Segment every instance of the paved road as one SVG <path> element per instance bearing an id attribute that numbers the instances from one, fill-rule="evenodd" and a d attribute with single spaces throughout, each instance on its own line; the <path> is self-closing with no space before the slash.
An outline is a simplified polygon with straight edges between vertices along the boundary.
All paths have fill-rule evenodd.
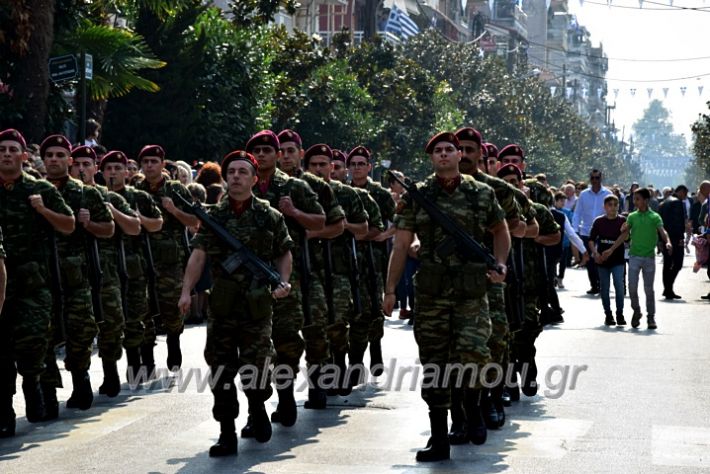
<path id="1" fill-rule="evenodd" d="M 675 303 L 658 302 L 658 330 L 605 328 L 599 299 L 583 295 L 587 287 L 585 271 L 570 270 L 565 282 L 568 289 L 560 291 L 566 323 L 543 332 L 538 342 L 541 394 L 531 398 L 525 397 L 509 410 L 505 429 L 489 433 L 487 445 L 453 447 L 451 461 L 421 466 L 414 462 L 414 452 L 425 444 L 428 437 L 427 409 L 416 390 L 410 390 L 411 376 L 404 376 L 401 389 L 372 385 L 357 390 L 347 397 L 333 399 L 333 406 L 324 411 L 299 410 L 299 420 L 294 428 L 275 428 L 271 443 L 261 445 L 252 440 L 241 441 L 239 458 L 212 460 L 206 450 L 218 437 L 218 425 L 211 418 L 211 393 L 199 389 L 196 379 L 186 381 L 167 375 L 151 386 L 132 391 L 126 385 L 116 400 L 97 395 L 95 406 L 87 412 L 65 410 L 62 402 L 60 421 L 30 426 L 23 417 L 22 396 L 17 396 L 18 426 L 16 438 L 0 441 L 0 472 L 171 472 L 357 473 L 404 472 L 468 473 L 473 472 L 696 472 L 710 469 L 710 375 L 710 305 L 698 298 L 710 290 L 708 279 L 685 268 L 676 291 L 687 299 Z M 398 320 L 387 321 L 384 344 L 386 359 L 396 368 L 416 367 L 416 349 L 410 328 Z M 204 368 L 202 352 L 206 331 L 203 326 L 188 328 L 185 334 L 185 368 Z M 92 382 L 96 391 L 101 381 L 100 360 L 93 360 Z M 156 360 L 165 360 L 165 345 L 161 339 Z M 570 368 L 566 383 L 560 383 L 563 365 Z M 573 390 L 571 386 L 571 371 L 576 367 L 579 373 Z M 237 421 L 239 428 L 246 422 L 245 408 Z M 297 394 L 300 407 L 306 395 L 305 390 Z M 60 401 L 68 398 L 69 390 L 60 391 Z M 268 405 L 269 412 L 276 406 L 276 395 Z"/>

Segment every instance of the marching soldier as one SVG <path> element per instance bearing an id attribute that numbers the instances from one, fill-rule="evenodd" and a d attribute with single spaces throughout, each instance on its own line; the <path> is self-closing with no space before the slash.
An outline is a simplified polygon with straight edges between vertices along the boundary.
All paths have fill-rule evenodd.
<path id="1" fill-rule="evenodd" d="M 308 409 L 322 409 L 327 406 L 326 389 L 318 384 L 322 368 L 330 361 L 330 353 L 328 333 L 329 321 L 324 281 L 325 275 L 325 264 L 323 252 L 325 240 L 339 236 L 344 230 L 344 211 L 335 198 L 334 192 L 324 180 L 311 173 L 303 171 L 300 166 L 302 158 L 306 169 L 313 153 L 327 153 L 331 149 L 325 144 L 314 145 L 304 153 L 300 136 L 296 132 L 287 129 L 278 134 L 281 151 L 279 162 L 282 171 L 305 181 L 316 194 L 326 216 L 324 229 L 317 231 L 306 231 L 309 247 L 309 254 L 311 267 L 310 290 L 308 305 L 311 317 L 311 326 L 303 329 L 306 361 L 309 365 L 310 383 L 308 399 L 303 406 Z"/>
<path id="2" fill-rule="evenodd" d="M 145 379 L 153 374 L 155 367 L 153 352 L 156 336 L 153 314 L 149 313 L 146 273 L 146 265 L 143 245 L 147 236 L 140 235 L 140 231 L 150 233 L 161 231 L 163 218 L 157 205 L 148 193 L 126 185 L 129 178 L 127 155 L 120 151 L 111 151 L 103 157 L 100 166 L 103 174 L 112 191 L 125 199 L 131 209 L 135 209 L 140 223 L 139 234 L 133 235 L 126 232 L 122 236 L 125 255 L 125 264 L 127 277 L 125 326 L 123 344 L 126 351 L 127 365 L 127 379 L 130 384 L 135 384 L 139 379 L 139 373 Z"/>
<path id="3" fill-rule="evenodd" d="M 114 233 L 114 224 L 111 214 L 100 193 L 92 187 L 86 186 L 69 176 L 69 168 L 72 162 L 70 141 L 60 135 L 53 135 L 46 138 L 39 148 L 47 171 L 47 178 L 61 193 L 64 199 L 77 217 L 77 229 L 69 236 L 58 235 L 58 250 L 60 259 L 66 321 L 66 349 L 65 366 L 72 376 L 73 392 L 67 402 L 67 408 L 89 409 L 93 402 L 93 396 L 89 373 L 93 342 L 98 333 L 98 326 L 93 314 L 101 309 L 93 307 L 92 290 L 87 272 L 90 249 L 92 238 L 111 238 Z M 54 347 L 49 347 L 46 359 L 47 369 L 41 377 L 48 420 L 58 417 L 58 407 L 56 397 L 56 387 L 62 387 L 62 380 L 56 362 Z"/>
<path id="4" fill-rule="evenodd" d="M 235 151 L 226 156 L 222 163 L 222 175 L 228 185 L 228 197 L 209 210 L 210 217 L 266 263 L 274 262 L 281 278 L 279 286 L 273 291 L 264 282 L 260 282 L 241 265 L 232 275 L 226 273 L 220 264 L 229 258 L 233 250 L 203 226 L 192 241 L 193 249 L 185 274 L 179 305 L 182 314 L 188 314 L 191 302 L 191 291 L 200 277 L 207 257 L 211 259 L 214 276 L 214 286 L 210 295 L 206 345 L 204 353 L 212 375 L 218 379 L 213 386 L 213 416 L 220 424 L 221 433 L 218 442 L 210 448 L 209 455 L 215 457 L 237 454 L 237 438 L 235 424 L 239 409 L 236 387 L 234 380 L 240 368 L 247 364 L 256 369 L 248 378 L 242 377 L 244 391 L 249 401 L 251 434 L 258 442 L 267 442 L 271 436 L 271 426 L 263 404 L 272 394 L 272 387 L 263 381 L 273 350 L 271 340 L 273 299 L 282 299 L 289 295 L 292 258 L 290 250 L 293 246 L 283 215 L 270 206 L 268 201 L 255 197 L 251 189 L 258 183 L 257 171 L 260 166 L 251 154 L 241 151 Z"/>
<path id="5" fill-rule="evenodd" d="M 377 291 L 375 303 L 379 309 L 375 312 L 367 305 L 362 312 L 369 317 L 361 317 L 351 330 L 351 336 L 369 345 L 370 359 L 370 369 L 373 375 L 377 376 L 381 374 L 383 369 L 383 360 L 381 344 L 381 340 L 384 334 L 384 316 L 381 311 L 382 305 L 382 291 L 387 258 L 387 241 L 395 232 L 394 226 L 387 230 L 388 224 L 394 220 L 395 203 L 390 192 L 383 188 L 379 183 L 375 183 L 369 176 L 372 169 L 370 152 L 363 146 L 357 146 L 347 156 L 346 163 L 351 175 L 351 186 L 366 190 L 370 194 L 377 204 L 385 231 L 381 231 L 370 228 L 365 243 L 360 245 L 363 252 L 369 251 L 366 247 L 372 246 Z M 361 335 L 366 335 L 366 339 L 360 339 Z M 373 304 L 372 300 L 367 302 L 369 306 Z"/>
<path id="6" fill-rule="evenodd" d="M 339 150 L 332 150 L 328 154 L 328 146 L 325 152 L 321 152 L 309 157 L 305 165 L 310 172 L 324 179 L 332 188 L 338 203 L 342 207 L 345 214 L 343 221 L 345 233 L 331 240 L 332 272 L 332 296 L 334 320 L 328 327 L 328 335 L 333 362 L 338 368 L 340 377 L 337 390 L 331 390 L 330 394 L 348 395 L 352 388 L 346 375 L 347 371 L 346 358 L 349 348 L 349 323 L 353 318 L 355 302 L 352 297 L 354 284 L 358 295 L 360 290 L 358 283 L 357 256 L 354 239 L 363 238 L 368 232 L 368 215 L 360 198 L 353 188 L 331 178 L 331 173 L 334 159 L 338 158 L 344 165 L 345 157 Z"/>
<path id="7" fill-rule="evenodd" d="M 3 244 L 5 252 L 3 266 L 7 268 L 8 277 L 3 306 L 0 312 L 0 439 L 15 435 L 15 414 L 13 407 L 17 373 L 23 377 L 22 386 L 25 402 L 27 420 L 33 424 L 46 418 L 44 399 L 39 379 L 45 368 L 45 356 L 54 343 L 51 336 L 52 296 L 50 292 L 50 279 L 49 258 L 54 231 L 69 234 L 74 231 L 75 223 L 71 209 L 67 206 L 58 190 L 45 180 L 37 180 L 22 171 L 22 163 L 28 159 L 24 137 L 16 130 L 11 129 L 0 132 L 0 218 L 0 225 L 5 232 Z"/>
<path id="8" fill-rule="evenodd" d="M 536 350 L 535 342 L 542 330 L 537 302 L 538 292 L 538 281 L 540 270 L 539 254 L 542 250 L 540 246 L 555 245 L 561 238 L 560 230 L 548 208 L 534 201 L 532 205 L 539 228 L 538 232 L 527 231 L 523 242 L 524 274 L 524 289 L 525 311 L 524 319 L 521 329 L 513 334 L 513 361 L 516 367 L 516 372 L 521 373 L 522 390 L 525 395 L 532 396 L 537 393 L 537 367 L 535 361 Z M 525 189 L 520 168 L 511 164 L 502 166 L 498 172 L 498 177 L 521 190 Z M 522 160 L 525 156 L 522 148 L 517 145 L 508 145 L 499 152 L 499 161 L 508 156 Z M 510 397 L 516 399 L 519 395 L 516 387 Z"/>
<path id="9" fill-rule="evenodd" d="M 198 225 L 198 219 L 193 215 L 185 211 L 182 203 L 175 204 L 173 199 L 175 192 L 191 203 L 191 196 L 187 188 L 178 181 L 167 179 L 163 174 L 166 165 L 165 152 L 160 145 L 146 145 L 139 153 L 137 159 L 145 176 L 144 180 L 136 184 L 136 188 L 150 194 L 162 213 L 164 223 L 159 232 L 150 233 L 150 242 L 156 270 L 160 313 L 160 322 L 166 330 L 168 354 L 166 362 L 168 370 L 178 371 L 182 364 L 182 354 L 180 344 L 180 336 L 184 329 L 184 319 L 178 310 L 177 304 L 180 294 L 180 286 L 183 276 L 183 264 L 187 257 L 185 248 L 181 244 L 186 237 L 185 228 Z"/>
<path id="10" fill-rule="evenodd" d="M 140 231 L 140 222 L 123 197 L 96 183 L 94 178 L 97 171 L 96 155 L 93 149 L 85 145 L 73 148 L 71 173 L 73 177 L 82 180 L 84 185 L 95 188 L 99 192 L 110 211 L 116 227 L 115 235 L 110 239 L 98 239 L 102 276 L 101 299 L 103 319 L 99 329 L 98 346 L 104 372 L 104 381 L 98 392 L 114 398 L 120 391 L 120 380 L 117 368 L 117 361 L 121 358 L 123 350 L 122 346 L 125 324 L 124 305 L 122 300 L 121 281 L 119 275 L 119 251 L 117 239 L 122 239 L 124 235 L 138 235 Z"/>
<path id="11" fill-rule="evenodd" d="M 431 436 L 427 447 L 417 453 L 417 460 L 424 462 L 448 459 L 450 448 L 447 425 L 447 412 L 450 408 L 451 387 L 443 375 L 447 366 L 452 363 L 474 364 L 479 370 L 490 360 L 490 353 L 487 345 L 491 330 L 486 293 L 486 280 L 499 284 L 504 280 L 510 242 L 503 212 L 498 204 L 492 189 L 469 176 L 460 174 L 458 168 L 461 157 L 458 140 L 453 133 L 444 132 L 436 135 L 428 143 L 425 150 L 430 155 L 435 172 L 416 188 L 446 214 L 453 216 L 469 235 L 480 242 L 487 232 L 493 233 L 493 243 L 497 272 L 487 273 L 485 264 L 463 260 L 455 253 L 444 257 L 435 251 L 446 235 L 439 223 L 406 193 L 397 208 L 396 233 L 388 274 L 384 303 L 385 314 L 391 314 L 395 300 L 395 288 L 402 274 L 407 254 L 415 233 L 422 243 L 417 254 L 422 264 L 415 277 L 415 295 L 417 315 L 413 325 L 422 365 L 434 364 L 439 366 L 439 377 L 434 373 L 426 373 L 421 395 L 430 409 Z M 473 419 L 482 386 L 478 370 L 474 379 L 469 371 L 464 377 L 466 414 Z M 469 424 L 469 440 L 473 441 L 476 435 Z"/>
<path id="12" fill-rule="evenodd" d="M 290 177 L 276 167 L 281 147 L 277 135 L 268 129 L 257 133 L 247 142 L 246 151 L 253 154 L 258 163 L 258 180 L 252 189 L 256 197 L 269 201 L 270 205 L 284 214 L 291 239 L 302 243 L 293 248 L 294 270 L 290 275 L 291 290 L 288 295 L 276 302 L 273 309 L 273 323 L 272 338 L 277 356 L 277 363 L 291 368 L 290 374 L 280 374 L 282 379 L 276 381 L 278 390 L 279 402 L 276 410 L 271 417 L 271 421 L 280 423 L 284 426 L 294 426 L 297 416 L 293 384 L 298 373 L 299 362 L 305 348 L 305 343 L 299 331 L 317 331 L 317 326 L 312 326 L 310 321 L 306 321 L 302 304 L 301 277 L 311 277 L 308 273 L 303 271 L 307 248 L 303 244 L 306 240 L 306 231 L 316 231 L 324 228 L 326 217 L 316 195 L 307 183 L 299 179 Z M 246 425 L 242 431 L 242 437 L 254 437 L 257 428 L 255 426 L 256 418 L 250 416 Z M 256 405 L 253 409 L 260 413 L 260 406 Z M 250 399 L 250 415 L 252 410 Z"/>

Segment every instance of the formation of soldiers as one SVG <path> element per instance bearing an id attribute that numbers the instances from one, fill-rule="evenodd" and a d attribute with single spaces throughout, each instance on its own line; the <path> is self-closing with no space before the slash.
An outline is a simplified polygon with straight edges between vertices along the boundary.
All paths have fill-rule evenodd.
<path id="1" fill-rule="evenodd" d="M 220 440 L 209 449 L 211 457 L 237 454 L 237 374 L 248 402 L 248 419 L 240 436 L 267 443 L 274 424 L 291 427 L 299 417 L 293 390 L 301 358 L 305 355 L 309 384 L 306 409 L 325 409 L 330 395 L 347 395 L 366 380 L 365 353 L 369 350 L 369 372 L 376 377 L 383 372 L 382 336 L 385 315 L 393 313 L 395 290 L 411 247 L 422 264 L 415 278 L 415 336 L 422 364 L 443 369 L 424 378 L 422 396 L 429 407 L 432 434 L 427 447 L 416 454 L 420 462 L 449 459 L 450 444 L 485 443 L 487 430 L 504 426 L 504 405 L 536 391 L 535 340 L 541 331 L 538 275 L 544 265 L 543 247 L 559 243 L 560 230 L 549 211 L 552 196 L 535 180 L 524 180 L 525 154 L 517 144 L 498 150 L 471 127 L 435 135 L 426 146 L 435 173 L 420 183 L 401 182 L 408 190 L 397 205 L 389 191 L 371 179 L 372 157 L 366 146 L 356 146 L 347 154 L 322 143 L 305 148 L 295 130 L 256 133 L 242 150 L 231 151 L 220 164 L 226 192 L 222 200 L 206 210 L 194 204 L 186 187 L 163 176 L 166 154 L 159 145 L 146 145 L 136 157 L 144 177 L 135 187 L 127 186 L 128 158 L 122 151 L 110 151 L 99 161 L 90 147 L 73 147 L 65 137 L 53 134 L 40 145 L 48 180 L 36 179 L 21 170 L 27 157 L 25 140 L 17 130 L 0 131 L 0 223 L 4 236 L 4 261 L 7 268 L 7 295 L 0 319 L 0 438 L 15 435 L 14 397 L 17 373 L 21 374 L 27 420 L 34 423 L 59 417 L 56 389 L 62 382 L 56 362 L 56 346 L 65 345 L 65 367 L 72 375 L 72 393 L 66 408 L 88 409 L 94 400 L 88 373 L 93 341 L 97 338 L 105 378 L 98 392 L 114 398 L 122 388 L 116 364 L 126 350 L 128 384 L 145 383 L 155 375 L 156 322 L 167 331 L 167 368 L 179 371 L 182 361 L 180 338 L 195 286 L 206 268 L 212 273 L 205 355 L 213 379 L 213 416 L 220 424 Z M 453 363 L 477 368 L 454 381 L 442 376 Z M 269 418 L 264 404 L 273 394 L 272 384 L 278 395 L 278 406 Z M 187 246 L 186 227 L 200 228 Z M 107 186 L 96 185 L 95 176 L 100 169 Z M 500 373 L 479 370 L 493 362 Z"/>

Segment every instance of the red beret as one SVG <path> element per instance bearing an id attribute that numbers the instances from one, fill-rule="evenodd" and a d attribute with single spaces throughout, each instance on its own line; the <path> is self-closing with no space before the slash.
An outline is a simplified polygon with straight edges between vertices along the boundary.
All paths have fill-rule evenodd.
<path id="1" fill-rule="evenodd" d="M 302 141 L 300 135 L 295 131 L 288 129 L 281 131 L 277 136 L 280 144 L 288 142 L 294 142 L 298 147 L 302 147 Z"/>
<path id="2" fill-rule="evenodd" d="M 78 146 L 73 149 L 71 153 L 72 158 L 89 158 L 96 162 L 97 158 L 95 151 L 92 147 L 86 146 Z"/>
<path id="3" fill-rule="evenodd" d="M 517 144 L 509 144 L 504 147 L 499 151 L 498 156 L 498 161 L 502 160 L 503 157 L 508 156 L 519 156 L 523 161 L 525 158 L 524 150 Z"/>
<path id="4" fill-rule="evenodd" d="M 107 153 L 102 159 L 100 164 L 100 168 L 102 171 L 107 164 L 112 163 L 120 163 L 127 167 L 128 160 L 125 154 L 121 151 L 112 150 Z"/>
<path id="5" fill-rule="evenodd" d="M 165 152 L 163 148 L 159 145 L 145 145 L 140 151 L 137 157 L 137 162 L 140 163 L 142 159 L 147 156 L 156 157 L 160 158 L 162 162 L 165 158 Z"/>
<path id="6" fill-rule="evenodd" d="M 344 153 L 340 150 L 334 149 L 332 151 L 332 160 L 335 161 L 340 161 L 344 162 L 346 161 L 346 157 Z"/>
<path id="7" fill-rule="evenodd" d="M 58 134 L 48 136 L 41 144 L 40 147 L 40 156 L 43 157 L 46 151 L 49 147 L 60 147 L 66 149 L 71 155 L 72 147 L 70 142 L 65 136 Z"/>
<path id="8" fill-rule="evenodd" d="M 489 157 L 497 158 L 499 153 L 498 150 L 497 146 L 491 143 L 484 143 L 483 146 L 486 150 L 488 158 Z"/>
<path id="9" fill-rule="evenodd" d="M 304 157 L 304 163 L 307 167 L 311 157 L 318 156 L 325 156 L 332 161 L 333 157 L 333 151 L 328 145 L 324 144 L 317 144 L 312 146 L 305 152 Z"/>
<path id="10" fill-rule="evenodd" d="M 464 140 L 476 142 L 480 147 L 482 144 L 482 137 L 481 133 L 477 130 L 471 127 L 465 127 L 456 131 L 455 134 L 459 141 L 464 141 Z"/>
<path id="11" fill-rule="evenodd" d="M 226 180 L 227 173 L 230 163 L 237 161 L 244 161 L 252 165 L 256 172 L 258 170 L 259 166 L 257 161 L 253 155 L 245 151 L 240 150 L 236 150 L 231 152 L 224 157 L 221 164 L 221 172 L 222 178 Z"/>
<path id="12" fill-rule="evenodd" d="M 0 141 L 14 141 L 20 144 L 23 150 L 26 149 L 26 142 L 22 134 L 18 131 L 14 129 L 6 129 L 0 133 Z"/>
<path id="13" fill-rule="evenodd" d="M 252 152 L 253 148 L 259 145 L 265 145 L 272 146 L 277 152 L 280 148 L 280 142 L 278 137 L 273 131 L 269 130 L 262 130 L 251 137 L 248 141 L 246 145 L 246 152 Z"/>
<path id="14" fill-rule="evenodd" d="M 361 156 L 365 158 L 369 163 L 371 156 L 370 151 L 364 146 L 360 145 L 352 149 L 348 154 L 346 160 L 346 165 L 348 165 L 353 157 L 357 156 Z"/>
<path id="15" fill-rule="evenodd" d="M 459 141 L 455 134 L 450 132 L 441 132 L 430 139 L 425 148 L 425 152 L 428 154 L 432 154 L 434 148 L 438 143 L 443 142 L 448 142 L 452 144 L 457 148 L 460 146 Z"/>
<path id="16" fill-rule="evenodd" d="M 507 176 L 515 174 L 518 180 L 522 180 L 522 173 L 520 169 L 516 166 L 512 164 L 508 164 L 502 167 L 498 170 L 497 175 L 501 179 Z"/>

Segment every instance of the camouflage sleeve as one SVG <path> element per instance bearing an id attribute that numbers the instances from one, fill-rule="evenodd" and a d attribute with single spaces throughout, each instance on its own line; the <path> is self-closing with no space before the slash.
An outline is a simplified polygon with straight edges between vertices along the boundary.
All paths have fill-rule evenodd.
<path id="1" fill-rule="evenodd" d="M 318 190 L 318 195 L 319 201 L 323 208 L 326 216 L 326 224 L 332 224 L 340 221 L 345 218 L 345 212 L 342 207 L 337 201 L 334 193 L 331 187 L 323 181 Z"/>
<path id="2" fill-rule="evenodd" d="M 484 194 L 490 203 L 487 207 L 486 218 L 486 227 L 490 229 L 496 225 L 504 221 L 506 216 L 503 210 L 497 200 L 494 192 L 492 188 L 488 187 L 485 190 Z"/>
<path id="3" fill-rule="evenodd" d="M 171 187 L 171 193 L 176 193 L 183 197 L 188 203 L 192 203 L 192 197 L 188 189 L 182 183 L 178 182 L 174 182 Z M 173 199 L 173 201 L 177 208 L 184 212 L 189 212 L 188 208 L 186 204 L 179 200 L 174 198 L 174 196 L 166 196 Z"/>
<path id="4" fill-rule="evenodd" d="M 124 197 L 114 192 L 108 192 L 109 200 L 116 210 L 126 215 L 134 217 L 135 216 L 135 212 L 130 206 Z"/>
<path id="5" fill-rule="evenodd" d="M 392 196 L 389 191 L 381 187 L 379 190 L 378 204 L 383 222 L 393 222 L 396 208 L 396 205 Z"/>
<path id="6" fill-rule="evenodd" d="M 216 243 L 214 234 L 205 227 L 201 225 L 198 230 L 198 233 L 192 237 L 190 243 L 193 249 L 199 249 L 207 252 L 211 249 L 214 249 Z M 211 208 L 207 209 L 207 213 L 214 218 L 218 209 L 216 206 Z"/>
<path id="7" fill-rule="evenodd" d="M 281 213 L 275 212 L 274 231 L 273 245 L 272 252 L 275 257 L 279 257 L 281 256 L 294 247 L 294 243 L 290 236 L 283 216 Z"/>
<path id="8" fill-rule="evenodd" d="M 495 187 L 495 194 L 499 204 L 505 214 L 505 218 L 508 220 L 520 218 L 520 209 L 511 186 L 505 183 L 497 183 Z"/>
<path id="9" fill-rule="evenodd" d="M 415 222 L 414 210 L 411 198 L 408 193 L 404 193 L 402 196 L 400 201 L 397 206 L 394 220 L 394 224 L 397 229 L 406 230 L 414 232 Z"/>
<path id="10" fill-rule="evenodd" d="M 299 179 L 292 179 L 293 181 L 290 194 L 296 208 L 308 214 L 325 214 L 323 208 L 318 201 L 318 198 L 316 194 L 306 182 Z"/>
<path id="11" fill-rule="evenodd" d="M 534 217 L 534 215 L 530 216 L 531 212 L 531 202 L 525 194 L 521 190 L 510 185 L 508 185 L 512 192 L 513 196 L 519 207 L 521 216 L 526 217 L 530 219 Z"/>
<path id="12" fill-rule="evenodd" d="M 348 200 L 348 204 L 350 208 L 347 217 L 349 222 L 355 224 L 360 223 L 367 222 L 369 216 L 366 210 L 362 201 L 356 192 L 353 191 L 352 193 L 349 193 Z"/>
<path id="13" fill-rule="evenodd" d="M 364 200 L 365 209 L 366 209 L 369 217 L 368 221 L 369 227 L 374 227 L 384 232 L 385 228 L 382 218 L 379 207 L 373 197 L 368 193 L 366 192 L 361 194 L 361 196 Z"/>
<path id="14" fill-rule="evenodd" d="M 85 186 L 83 191 L 84 195 L 84 204 L 89 211 L 91 221 L 96 222 L 112 222 L 113 218 L 111 212 L 104 202 L 101 193 L 96 189 L 89 186 Z"/>
<path id="15" fill-rule="evenodd" d="M 157 205 L 153 199 L 147 192 L 140 190 L 135 189 L 136 194 L 137 192 L 136 200 L 140 214 L 146 217 L 151 218 L 158 218 L 162 216 L 160 209 Z"/>
<path id="16" fill-rule="evenodd" d="M 73 216 L 73 212 L 67 203 L 66 203 L 58 189 L 50 183 L 46 181 L 39 181 L 34 189 L 34 193 L 42 195 L 44 206 L 56 213 Z"/>
<path id="17" fill-rule="evenodd" d="M 536 218 L 539 225 L 539 235 L 548 235 L 553 234 L 559 231 L 560 229 L 559 225 L 555 221 L 553 216 L 551 212 L 542 205 L 535 205 L 536 214 Z"/>

